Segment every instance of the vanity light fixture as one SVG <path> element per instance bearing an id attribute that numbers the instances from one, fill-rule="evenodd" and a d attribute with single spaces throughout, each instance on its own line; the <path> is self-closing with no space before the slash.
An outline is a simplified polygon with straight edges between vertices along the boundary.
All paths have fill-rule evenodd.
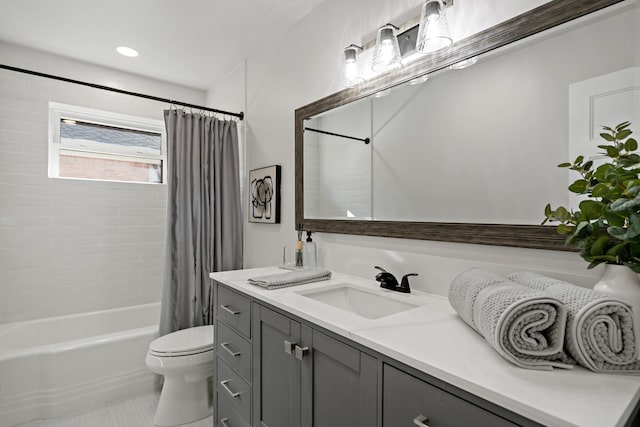
<path id="1" fill-rule="evenodd" d="M 376 44 L 374 48 L 372 63 L 371 67 L 374 72 L 383 72 L 398 68 L 401 66 L 401 56 L 398 41 L 395 32 L 398 28 L 391 24 L 386 24 L 379 29 L 377 33 Z"/>
<path id="2" fill-rule="evenodd" d="M 469 67 L 473 65 L 477 62 L 478 58 L 479 57 L 475 56 L 458 62 L 449 66 L 449 69 L 463 69 Z"/>
<path id="3" fill-rule="evenodd" d="M 425 54 L 436 52 L 450 46 L 453 42 L 448 23 L 446 12 L 446 7 L 451 5 L 453 1 L 433 0 L 426 0 L 422 7 L 416 46 L 416 51 Z"/>
<path id="4" fill-rule="evenodd" d="M 346 87 L 352 87 L 365 80 L 362 76 L 359 58 L 362 51 L 362 47 L 352 44 L 345 48 L 343 55 L 343 76 L 341 84 Z"/>
<path id="5" fill-rule="evenodd" d="M 138 51 L 132 48 L 124 46 L 120 46 L 116 48 L 117 52 L 124 56 L 131 57 L 136 57 L 139 55 Z"/>

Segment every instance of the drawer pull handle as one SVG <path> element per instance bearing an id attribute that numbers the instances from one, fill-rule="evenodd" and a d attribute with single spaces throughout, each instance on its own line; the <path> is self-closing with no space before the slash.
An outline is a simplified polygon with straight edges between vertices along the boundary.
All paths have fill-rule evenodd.
<path id="1" fill-rule="evenodd" d="M 289 341 L 285 340 L 284 343 L 284 350 L 286 354 L 292 354 L 292 352 L 296 346 L 296 343 L 293 343 Z"/>
<path id="2" fill-rule="evenodd" d="M 234 310 L 227 305 L 220 305 L 221 308 L 231 314 L 235 316 L 240 314 L 242 312 L 235 310 Z"/>
<path id="3" fill-rule="evenodd" d="M 415 418 L 414 419 L 413 421 L 415 425 L 422 427 L 430 427 L 425 422 L 429 419 L 421 414 Z"/>
<path id="4" fill-rule="evenodd" d="M 309 347 L 301 347 L 297 345 L 295 345 L 295 356 L 298 360 L 302 360 L 308 353 L 309 355 Z"/>
<path id="5" fill-rule="evenodd" d="M 223 342 L 225 343 L 221 343 L 221 347 L 228 352 L 231 356 L 236 357 L 240 356 L 242 354 L 239 352 L 235 352 L 229 348 L 229 342 Z"/>
<path id="6" fill-rule="evenodd" d="M 229 422 L 228 424 L 229 418 L 224 418 L 220 420 L 220 421 L 223 426 L 224 427 L 230 427 L 230 426 Z"/>
<path id="7" fill-rule="evenodd" d="M 235 393 L 226 385 L 232 380 L 224 380 L 220 382 L 220 383 L 227 392 L 234 398 L 235 398 L 239 397 L 242 393 L 241 392 L 237 392 Z"/>

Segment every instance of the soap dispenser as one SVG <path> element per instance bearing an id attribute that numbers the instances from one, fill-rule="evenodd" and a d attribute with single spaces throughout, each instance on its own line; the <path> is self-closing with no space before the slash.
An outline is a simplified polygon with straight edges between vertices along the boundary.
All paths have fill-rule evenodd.
<path id="1" fill-rule="evenodd" d="M 305 269 L 316 269 L 317 265 L 317 261 L 316 244 L 312 240 L 311 236 L 312 232 L 307 230 L 307 237 L 304 243 L 303 248 L 303 261 Z"/>

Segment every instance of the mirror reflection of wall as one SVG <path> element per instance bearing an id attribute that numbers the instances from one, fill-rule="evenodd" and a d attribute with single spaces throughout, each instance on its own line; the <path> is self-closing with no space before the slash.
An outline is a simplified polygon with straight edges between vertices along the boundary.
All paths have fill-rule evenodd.
<path id="1" fill-rule="evenodd" d="M 495 53 L 482 56 L 474 66 L 461 70 L 447 70 L 433 74 L 423 85 L 395 87 L 386 98 L 360 100 L 306 121 L 324 129 L 361 135 L 370 131 L 372 140 L 370 146 L 305 134 L 305 218 L 346 218 L 349 212 L 364 219 L 370 216 L 377 220 L 461 222 L 496 224 L 540 224 L 546 203 L 567 206 L 569 194 L 566 188 L 571 177 L 566 169 L 558 169 L 556 165 L 569 159 L 570 87 L 582 81 L 639 65 L 640 56 L 635 42 L 640 14 L 636 4 L 634 8 L 587 18 Z M 320 210 L 307 195 L 314 192 L 308 168 L 314 163 L 321 172 L 316 178 Z M 640 117 L 621 117 L 619 121 L 630 120 L 636 133 L 640 133 Z M 313 142 L 317 145 L 318 155 L 311 154 Z M 355 196 L 369 196 L 369 210 L 366 201 Z M 595 123 L 612 126 L 618 123 Z"/>
<path id="2" fill-rule="evenodd" d="M 371 194 L 372 170 L 371 144 L 366 144 L 362 141 L 305 130 L 304 136 L 305 147 L 304 154 L 304 202 L 305 218 L 372 219 L 372 199 Z M 371 137 L 371 110 L 369 100 L 347 104 L 325 115 L 320 115 L 305 121 L 305 128 L 322 130 L 362 139 Z"/>

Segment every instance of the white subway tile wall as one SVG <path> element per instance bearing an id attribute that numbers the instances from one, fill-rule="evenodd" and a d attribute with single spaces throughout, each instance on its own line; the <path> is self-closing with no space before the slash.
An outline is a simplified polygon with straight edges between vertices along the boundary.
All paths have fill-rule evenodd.
<path id="1" fill-rule="evenodd" d="M 48 178 L 48 105 L 51 101 L 163 120 L 163 110 L 170 107 L 157 102 L 0 69 L 0 323 L 4 323 L 160 301 L 164 255 L 167 189 L 165 185 L 157 185 L 58 179 Z M 206 94 L 202 91 L 151 80 L 13 45 L 0 42 L 0 63 L 38 71 L 202 105 Z"/>

